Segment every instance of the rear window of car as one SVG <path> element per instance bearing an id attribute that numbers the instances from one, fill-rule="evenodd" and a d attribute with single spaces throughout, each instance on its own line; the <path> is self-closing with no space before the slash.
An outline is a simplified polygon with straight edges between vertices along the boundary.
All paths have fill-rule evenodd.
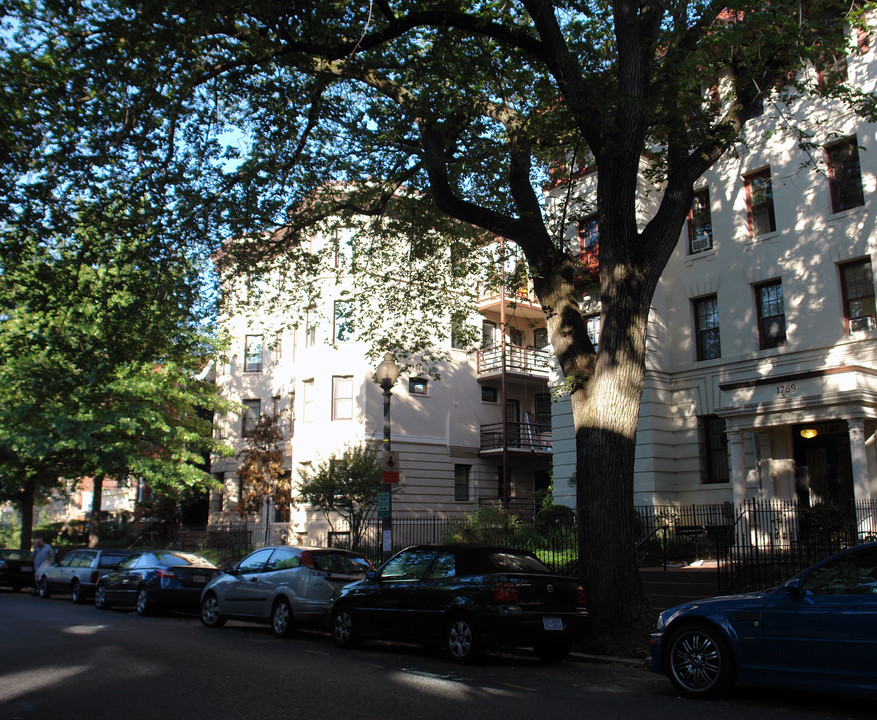
<path id="1" fill-rule="evenodd" d="M 30 559 L 30 552 L 26 552 L 12 549 L 0 550 L 0 559 L 15 560 L 19 560 Z"/>
<path id="2" fill-rule="evenodd" d="M 500 572 L 521 573 L 531 573 L 550 574 L 551 570 L 543 563 L 533 556 L 506 551 L 502 552 L 490 552 L 488 556 L 490 563 L 496 571 Z"/>
<path id="3" fill-rule="evenodd" d="M 99 568 L 114 568 L 123 560 L 127 557 L 127 554 L 112 554 L 104 553 L 100 556 L 99 563 Z"/>
<path id="4" fill-rule="evenodd" d="M 373 568 L 370 562 L 363 557 L 348 555 L 344 553 L 326 552 L 314 552 L 312 555 L 315 568 L 320 571 L 329 572 L 340 574 L 358 574 L 362 575 Z"/>

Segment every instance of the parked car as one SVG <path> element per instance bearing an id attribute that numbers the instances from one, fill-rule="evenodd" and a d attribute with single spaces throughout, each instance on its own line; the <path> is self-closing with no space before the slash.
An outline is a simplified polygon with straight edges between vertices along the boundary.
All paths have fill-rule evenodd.
<path id="1" fill-rule="evenodd" d="M 117 567 L 121 561 L 133 553 L 127 550 L 88 548 L 68 552 L 58 561 L 46 567 L 41 574 L 37 584 L 40 597 L 47 598 L 53 593 L 70 594 L 73 602 L 78 604 L 93 596 L 98 579 L 103 575 Z"/>
<path id="2" fill-rule="evenodd" d="M 34 585 L 34 570 L 31 552 L 14 549 L 0 549 L 0 585 L 11 587 L 13 591 L 18 591 L 25 587 Z"/>
<path id="3" fill-rule="evenodd" d="M 159 550 L 137 552 L 124 559 L 116 569 L 102 576 L 98 581 L 95 592 L 95 605 L 100 609 L 108 609 L 114 605 L 133 605 L 140 616 L 174 608 L 197 611 L 202 590 L 221 571 L 204 558 L 184 552 Z"/>
<path id="4" fill-rule="evenodd" d="M 774 590 L 692 601 L 662 612 L 651 638 L 652 670 L 667 675 L 682 696 L 697 698 L 718 698 L 735 683 L 860 695 L 877 696 L 877 543 L 869 543 L 840 552 L 804 571 Z"/>
<path id="5" fill-rule="evenodd" d="M 358 553 L 339 549 L 287 546 L 264 547 L 251 553 L 234 566 L 212 580 L 202 592 L 200 614 L 202 623 L 209 627 L 220 627 L 230 618 L 270 624 L 275 635 L 279 637 L 290 637 L 298 623 L 321 623 L 324 619 L 326 605 L 334 591 L 353 581 L 363 579 L 367 572 L 374 569 L 370 562 Z"/>
<path id="6" fill-rule="evenodd" d="M 383 638 L 443 645 L 455 662 L 466 663 L 475 661 L 486 649 L 497 646 L 532 647 L 544 661 L 561 661 L 569 655 L 571 644 L 583 634 L 588 616 L 583 589 L 576 580 L 555 574 L 532 553 L 508 548 L 469 544 L 418 545 L 403 550 L 362 581 L 345 586 L 334 593 L 328 615 L 329 628 L 337 645 L 343 648 L 352 647 L 365 637 Z"/>

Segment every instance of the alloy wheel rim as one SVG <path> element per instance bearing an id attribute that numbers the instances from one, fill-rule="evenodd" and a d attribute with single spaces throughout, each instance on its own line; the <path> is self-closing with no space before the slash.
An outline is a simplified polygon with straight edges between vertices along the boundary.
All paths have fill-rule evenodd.
<path id="1" fill-rule="evenodd" d="M 449 635 L 449 648 L 452 654 L 456 657 L 464 657 L 470 652 L 472 640 L 472 636 L 471 629 L 468 624 L 462 621 L 458 621 L 452 625 Z"/>
<path id="2" fill-rule="evenodd" d="M 277 606 L 274 613 L 274 628 L 276 633 L 281 634 L 285 632 L 288 626 L 289 620 L 289 611 L 288 606 L 281 601 Z"/>
<path id="3" fill-rule="evenodd" d="M 704 691 L 713 685 L 719 677 L 721 665 L 721 659 L 719 649 L 713 639 L 702 633 L 691 633 L 681 638 L 677 643 L 673 653 L 672 664 L 673 672 L 680 683 L 694 691 Z"/>
<path id="4" fill-rule="evenodd" d="M 350 631 L 351 619 L 348 613 L 345 611 L 340 613 L 336 616 L 335 627 L 335 636 L 339 641 L 346 642 L 350 636 Z"/>
<path id="5" fill-rule="evenodd" d="M 218 616 L 218 603 L 215 597 L 211 596 L 207 598 L 202 606 L 202 616 L 205 621 L 209 623 L 215 622 Z"/>

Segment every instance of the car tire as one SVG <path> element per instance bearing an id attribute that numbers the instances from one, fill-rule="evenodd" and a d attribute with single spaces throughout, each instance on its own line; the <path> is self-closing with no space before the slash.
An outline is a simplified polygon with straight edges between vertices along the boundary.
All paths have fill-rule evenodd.
<path id="1" fill-rule="evenodd" d="M 211 592 L 202 601 L 200 611 L 200 618 L 203 625 L 212 628 L 217 628 L 221 627 L 226 623 L 226 619 L 219 611 L 220 607 L 218 599 L 215 594 Z"/>
<path id="2" fill-rule="evenodd" d="M 84 593 L 80 582 L 77 580 L 73 582 L 71 589 L 71 599 L 74 604 L 81 604 L 85 601 Z"/>
<path id="3" fill-rule="evenodd" d="M 729 645 L 721 633 L 711 626 L 701 623 L 692 623 L 681 627 L 671 634 L 666 650 L 665 665 L 669 678 L 680 694 L 687 698 L 716 699 L 725 694 L 735 681 L 735 668 L 733 656 Z"/>
<path id="4" fill-rule="evenodd" d="M 344 649 L 356 647 L 360 641 L 352 610 L 345 606 L 343 606 L 334 610 L 332 616 L 332 633 L 334 641 L 337 647 Z"/>
<path id="5" fill-rule="evenodd" d="M 295 623 L 290 603 L 286 598 L 281 597 L 276 600 L 272 609 L 271 622 L 272 631 L 277 638 L 290 638 L 295 632 Z"/>
<path id="6" fill-rule="evenodd" d="M 484 652 L 484 646 L 479 629 L 471 617 L 467 615 L 457 615 L 451 619 L 446 628 L 445 645 L 453 661 L 462 664 L 468 664 L 473 663 L 480 659 Z"/>
<path id="7" fill-rule="evenodd" d="M 51 591 L 48 585 L 47 577 L 43 576 L 38 583 L 37 587 L 37 591 L 40 598 L 46 599 L 51 596 Z"/>
<path id="8" fill-rule="evenodd" d="M 152 602 L 149 599 L 147 589 L 145 586 L 141 586 L 137 592 L 135 610 L 138 615 L 144 617 L 153 614 L 155 609 Z"/>
<path id="9" fill-rule="evenodd" d="M 554 641 L 537 644 L 534 648 L 535 653 L 540 660 L 545 663 L 558 663 L 564 661 L 569 657 L 571 650 L 571 644 L 567 642 L 558 642 Z"/>
<path id="10" fill-rule="evenodd" d="M 99 584 L 95 591 L 95 606 L 99 609 L 104 610 L 108 610 L 111 608 L 111 604 L 108 599 L 105 586 Z"/>

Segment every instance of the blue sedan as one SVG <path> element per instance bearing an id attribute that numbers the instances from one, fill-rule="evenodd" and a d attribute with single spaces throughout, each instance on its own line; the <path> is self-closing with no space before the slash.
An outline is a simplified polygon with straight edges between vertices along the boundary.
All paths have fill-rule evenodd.
<path id="1" fill-rule="evenodd" d="M 667 675 L 681 695 L 688 697 L 710 699 L 720 697 L 735 683 L 868 696 L 877 695 L 877 543 L 868 543 L 840 552 L 802 572 L 772 591 L 713 598 L 683 604 L 661 613 L 651 640 L 653 672 Z"/>

